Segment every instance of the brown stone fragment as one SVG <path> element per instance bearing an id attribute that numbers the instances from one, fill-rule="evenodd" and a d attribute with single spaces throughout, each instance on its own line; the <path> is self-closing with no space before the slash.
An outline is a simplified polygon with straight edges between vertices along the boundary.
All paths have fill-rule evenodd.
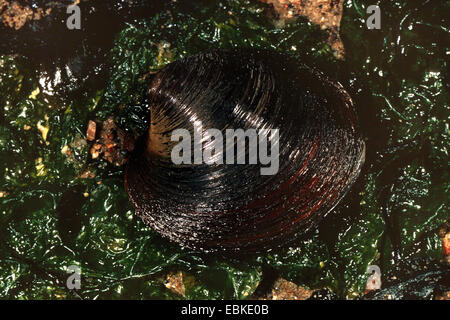
<path id="1" fill-rule="evenodd" d="M 179 272 L 173 273 L 168 274 L 164 282 L 165 287 L 172 291 L 173 292 L 183 297 L 185 297 L 185 291 L 186 291 L 183 279 L 183 274 L 180 270 Z"/>
<path id="2" fill-rule="evenodd" d="M 92 159 L 97 159 L 102 158 L 111 163 L 117 166 L 123 165 L 128 159 L 129 155 L 134 149 L 134 137 L 118 127 L 112 118 L 109 118 L 102 123 L 95 123 L 93 120 L 89 121 L 87 137 L 87 141 L 92 141 L 93 143 L 90 149 L 90 154 Z"/>
<path id="3" fill-rule="evenodd" d="M 278 278 L 280 279 L 276 280 L 271 290 L 265 297 L 259 298 L 261 300 L 306 300 L 312 295 L 313 291 L 302 287 L 297 285 L 282 278 Z"/>
<path id="4" fill-rule="evenodd" d="M 450 265 L 450 220 L 449 218 L 440 229 L 439 232 L 439 237 L 441 241 L 442 245 L 442 262 L 448 265 Z"/>
<path id="5" fill-rule="evenodd" d="M 90 120 L 89 121 L 88 126 L 86 134 L 86 137 L 88 141 L 92 141 L 95 140 L 96 135 L 96 131 L 97 125 L 94 121 Z"/>
<path id="6" fill-rule="evenodd" d="M 85 171 L 80 174 L 80 178 L 83 179 L 91 179 L 95 177 L 95 175 L 92 171 L 88 170 Z"/>

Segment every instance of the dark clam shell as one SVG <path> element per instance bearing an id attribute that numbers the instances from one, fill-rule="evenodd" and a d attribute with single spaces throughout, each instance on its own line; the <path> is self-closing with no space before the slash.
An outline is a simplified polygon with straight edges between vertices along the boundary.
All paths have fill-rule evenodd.
<path id="1" fill-rule="evenodd" d="M 145 223 L 164 236 L 184 246 L 204 251 L 226 251 L 257 252 L 280 246 L 294 239 L 311 228 L 339 202 L 359 174 L 364 158 L 364 144 L 358 132 L 351 99 L 342 86 L 329 80 L 321 73 L 292 58 L 275 52 L 254 50 L 214 50 L 195 55 L 170 64 L 155 75 L 150 86 L 150 127 L 144 143 L 128 163 L 125 180 L 126 189 L 137 213 Z M 273 175 L 261 175 L 261 164 L 173 164 L 170 157 L 174 143 L 170 138 L 172 131 L 179 128 L 188 129 L 194 137 L 194 121 L 202 121 L 203 130 L 215 127 L 225 133 L 225 129 L 279 129 L 279 171 Z M 249 148 L 247 143 L 246 154 L 248 160 Z M 209 141 L 203 140 L 203 149 Z"/>

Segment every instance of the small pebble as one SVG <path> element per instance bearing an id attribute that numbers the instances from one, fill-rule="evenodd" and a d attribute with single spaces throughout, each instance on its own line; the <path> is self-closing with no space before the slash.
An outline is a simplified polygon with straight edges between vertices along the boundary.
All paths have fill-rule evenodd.
<path id="1" fill-rule="evenodd" d="M 86 134 L 86 137 L 88 141 L 93 141 L 95 139 L 96 133 L 96 123 L 94 121 L 90 120 L 89 121 L 88 126 Z"/>

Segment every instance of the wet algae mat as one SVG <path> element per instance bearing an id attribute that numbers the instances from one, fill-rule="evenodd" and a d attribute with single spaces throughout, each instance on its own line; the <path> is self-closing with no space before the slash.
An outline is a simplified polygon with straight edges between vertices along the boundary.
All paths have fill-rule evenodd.
<path id="1" fill-rule="evenodd" d="M 449 74 L 447 65 L 449 33 L 443 14 L 450 9 L 446 2 L 418 1 L 385 1 L 381 4 L 382 20 L 380 30 L 368 30 L 365 24 L 367 1 L 345 1 L 340 33 L 346 48 L 345 60 L 337 60 L 327 42 L 327 34 L 303 18 L 277 28 L 267 16 L 267 4 L 250 1 L 219 1 L 179 2 L 166 7 L 161 3 L 149 16 L 130 19 L 116 31 L 111 28 L 111 43 L 91 37 L 80 42 L 85 50 L 75 49 L 63 58 L 45 62 L 41 50 L 34 56 L 13 45 L 0 58 L 0 238 L 0 297 L 18 299 L 94 298 L 105 299 L 178 299 L 183 297 L 166 288 L 166 276 L 173 272 L 183 271 L 186 299 L 242 299 L 254 297 L 254 292 L 274 274 L 304 287 L 314 289 L 327 288 L 338 298 L 355 298 L 363 295 L 369 265 L 379 265 L 383 278 L 398 269 L 406 275 L 411 265 L 424 265 L 440 259 L 442 250 L 438 234 L 439 227 L 448 219 Z M 135 135 L 141 135 L 148 123 L 148 109 L 145 93 L 148 83 L 148 75 L 174 60 L 211 48 L 227 48 L 252 47 L 278 50 L 300 58 L 342 83 L 354 100 L 367 149 L 366 160 L 361 176 L 339 206 L 320 223 L 317 230 L 300 239 L 291 247 L 255 256 L 211 256 L 183 249 L 165 240 L 150 230 L 135 216 L 123 186 L 123 167 L 116 167 L 104 161 L 87 161 L 90 152 L 84 137 L 88 121 L 113 116 L 120 126 Z M 66 289 L 67 268 L 73 264 L 82 268 L 82 288 L 76 292 Z M 85 178 L 80 175 L 88 170 L 96 177 Z"/>

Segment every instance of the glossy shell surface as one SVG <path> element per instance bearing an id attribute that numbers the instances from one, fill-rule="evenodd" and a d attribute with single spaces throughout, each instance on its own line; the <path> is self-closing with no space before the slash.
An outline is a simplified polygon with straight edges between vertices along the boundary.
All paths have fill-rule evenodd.
<path id="1" fill-rule="evenodd" d="M 270 51 L 248 50 L 223 51 L 213 50 L 188 57 L 170 64 L 153 76 L 149 90 L 150 100 L 150 127 L 146 136 L 128 164 L 125 179 L 126 189 L 138 215 L 152 228 L 165 237 L 186 247 L 202 251 L 255 252 L 265 251 L 293 241 L 316 225 L 318 221 L 333 209 L 357 178 L 364 160 L 364 143 L 359 133 L 351 99 L 341 85 L 330 80 L 323 74 L 290 57 Z M 171 160 L 171 151 L 177 142 L 170 141 L 174 129 L 188 129 L 194 138 L 194 123 L 201 121 L 203 130 L 214 128 L 225 134 L 225 129 L 279 129 L 279 169 L 275 175 L 262 175 L 260 168 L 268 166 L 259 164 L 174 164 Z M 211 141 L 206 135 L 202 141 L 202 148 L 206 148 Z M 245 152 L 246 160 L 250 158 L 248 144 Z M 224 146 L 224 154 L 215 154 L 226 159 L 227 150 Z"/>

